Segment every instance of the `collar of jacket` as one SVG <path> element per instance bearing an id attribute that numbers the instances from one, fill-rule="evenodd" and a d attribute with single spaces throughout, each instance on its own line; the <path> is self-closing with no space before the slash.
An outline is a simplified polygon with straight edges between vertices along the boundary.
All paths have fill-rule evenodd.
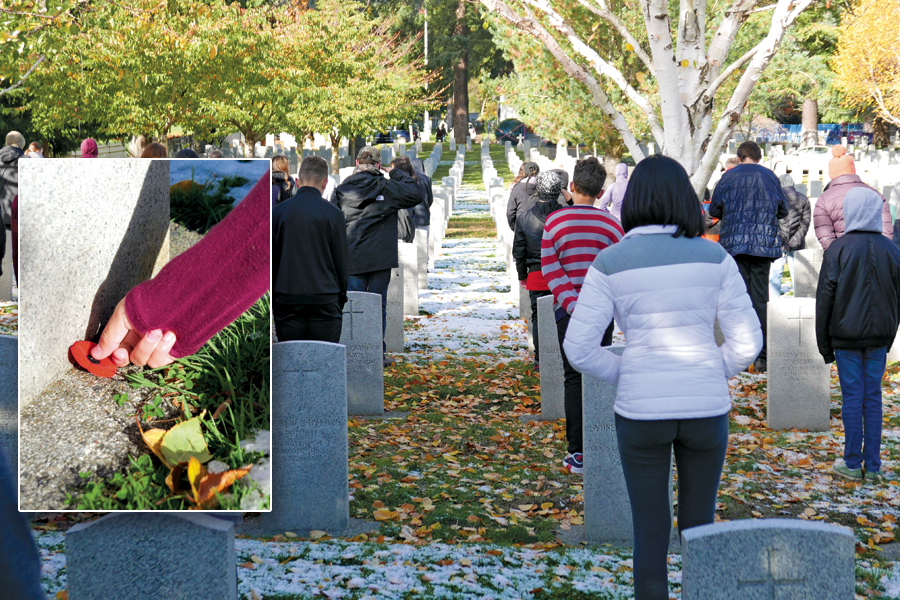
<path id="1" fill-rule="evenodd" d="M 664 234 L 673 235 L 678 229 L 678 225 L 646 225 L 631 229 L 624 235 L 622 239 L 627 239 L 630 237 L 641 235 L 657 235 Z"/>

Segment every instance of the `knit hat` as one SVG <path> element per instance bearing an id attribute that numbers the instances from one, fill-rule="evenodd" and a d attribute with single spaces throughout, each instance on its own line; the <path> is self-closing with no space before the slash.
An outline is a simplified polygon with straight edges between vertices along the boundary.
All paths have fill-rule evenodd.
<path id="1" fill-rule="evenodd" d="M 539 173 L 536 179 L 536 195 L 540 201 L 554 201 L 558 199 L 562 189 L 562 182 L 558 174 L 552 170 Z"/>
<path id="2" fill-rule="evenodd" d="M 830 159 L 828 165 L 829 177 L 833 179 L 841 175 L 856 174 L 854 161 L 852 156 L 846 153 L 845 147 L 841 145 L 834 145 L 831 151 L 834 158 Z"/>
<path id="3" fill-rule="evenodd" d="M 87 138 L 81 142 L 81 158 L 97 158 L 99 154 L 98 146 L 95 140 L 91 138 Z"/>
<path id="4" fill-rule="evenodd" d="M 5 142 L 6 146 L 12 146 L 20 149 L 24 149 L 26 142 L 24 136 L 20 132 L 16 131 L 12 131 L 7 134 Z"/>
<path id="5" fill-rule="evenodd" d="M 379 150 L 372 146 L 364 146 L 359 152 L 357 156 L 357 161 L 374 164 L 381 164 L 381 154 Z"/>

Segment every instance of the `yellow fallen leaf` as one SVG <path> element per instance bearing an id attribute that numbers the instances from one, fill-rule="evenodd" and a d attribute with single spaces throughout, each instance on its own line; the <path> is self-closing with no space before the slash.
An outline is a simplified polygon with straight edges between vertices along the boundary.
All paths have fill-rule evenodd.
<path id="1" fill-rule="evenodd" d="M 518 507 L 521 511 L 526 512 L 531 510 L 536 506 L 533 504 L 528 504 L 524 505 L 519 505 Z"/>
<path id="2" fill-rule="evenodd" d="M 188 478 L 194 500 L 199 504 L 198 499 L 200 495 L 199 491 L 201 479 L 209 471 L 196 459 L 198 458 L 192 456 L 189 460 L 188 471 Z"/>
<path id="3" fill-rule="evenodd" d="M 816 510 L 812 508 L 807 508 L 802 512 L 807 516 L 812 516 L 816 514 Z"/>
<path id="4" fill-rule="evenodd" d="M 636 76 L 637 81 L 642 84 L 645 80 L 645 74 L 642 72 L 637 72 L 635 78 Z"/>
<path id="5" fill-rule="evenodd" d="M 149 448 L 170 470 L 173 467 L 167 461 L 162 452 L 161 447 L 161 443 L 163 438 L 167 432 L 161 429 L 152 429 L 145 431 L 142 430 L 139 419 L 136 415 L 134 420 L 138 423 L 138 428 L 142 438 Z"/>
<path id="6" fill-rule="evenodd" d="M 314 540 L 317 540 L 327 535 L 328 534 L 324 531 L 318 530 L 314 530 L 310 531 L 309 537 Z"/>
<path id="7" fill-rule="evenodd" d="M 295 538 L 299 537 L 298 536 L 296 533 L 292 532 L 285 532 L 285 536 L 292 539 Z"/>
<path id="8" fill-rule="evenodd" d="M 466 558 L 459 560 L 460 565 L 463 566 L 470 566 L 473 564 L 472 563 L 471 559 Z"/>
<path id="9" fill-rule="evenodd" d="M 58 591 L 56 594 L 56 600 L 68 600 L 68 594 L 67 590 L 61 590 L 63 591 Z"/>
<path id="10" fill-rule="evenodd" d="M 633 45 L 629 43 L 626 43 L 625 47 L 626 51 L 632 52 L 634 49 Z"/>
<path id="11" fill-rule="evenodd" d="M 160 447 L 168 465 L 173 465 L 189 461 L 190 457 L 195 457 L 202 464 L 212 459 L 202 432 L 200 421 L 202 415 L 178 424 L 166 432 L 161 441 Z"/>
<path id="12" fill-rule="evenodd" d="M 541 504 L 541 509 L 544 510 L 548 510 L 554 507 L 552 502 L 546 502 Z"/>

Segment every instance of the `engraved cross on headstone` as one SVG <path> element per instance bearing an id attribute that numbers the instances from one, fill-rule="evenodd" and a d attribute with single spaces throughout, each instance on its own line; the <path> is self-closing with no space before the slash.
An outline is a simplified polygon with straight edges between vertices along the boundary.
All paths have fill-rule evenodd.
<path id="1" fill-rule="evenodd" d="M 796 579 L 777 579 L 772 572 L 773 560 L 776 550 L 771 548 L 767 550 L 767 559 L 766 578 L 762 579 L 746 580 L 738 580 L 738 587 L 746 586 L 767 585 L 767 589 L 771 592 L 771 600 L 777 600 L 777 586 L 792 585 L 801 585 L 806 584 L 806 578 Z"/>
<path id="2" fill-rule="evenodd" d="M 814 317 L 802 317 L 802 307 L 798 307 L 798 317 L 788 317 L 787 321 L 788 320 L 798 320 L 798 346 L 802 345 L 802 320 L 810 320 Z"/>
<path id="3" fill-rule="evenodd" d="M 353 314 L 362 314 L 366 311 L 360 310 L 353 310 L 353 300 L 347 300 L 342 314 L 349 318 L 349 339 L 354 340 Z"/>

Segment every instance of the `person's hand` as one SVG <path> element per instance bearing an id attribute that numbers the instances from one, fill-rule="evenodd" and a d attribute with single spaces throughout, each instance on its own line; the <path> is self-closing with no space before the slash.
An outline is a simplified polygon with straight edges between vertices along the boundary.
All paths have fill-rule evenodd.
<path id="1" fill-rule="evenodd" d="M 520 280 L 519 283 L 521 288 L 526 288 L 527 282 L 527 280 Z"/>
<path id="2" fill-rule="evenodd" d="M 98 345 L 91 350 L 91 356 L 98 361 L 108 356 L 117 367 L 124 367 L 130 363 L 155 368 L 171 364 L 175 359 L 169 354 L 176 341 L 176 335 L 171 332 L 163 332 L 157 329 L 143 334 L 134 329 L 127 317 L 124 298 L 116 307 L 101 336 Z"/>
<path id="3" fill-rule="evenodd" d="M 568 190 L 562 189 L 561 192 L 564 198 L 567 203 L 571 204 L 572 200 L 572 195 Z"/>

